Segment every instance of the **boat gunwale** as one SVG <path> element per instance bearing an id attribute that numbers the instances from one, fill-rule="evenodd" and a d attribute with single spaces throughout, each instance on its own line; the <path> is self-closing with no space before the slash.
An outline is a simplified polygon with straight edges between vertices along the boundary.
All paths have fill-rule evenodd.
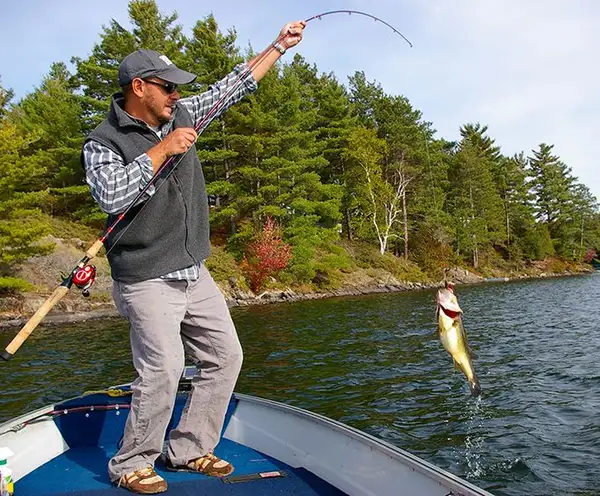
<path id="1" fill-rule="evenodd" d="M 9 420 L 1 424 L 0 425 L 0 436 L 1 436 L 10 432 L 17 432 L 27 426 L 25 424 L 30 421 L 43 417 L 55 410 L 56 404 L 51 404 L 29 412 Z M 78 396 L 71 399 L 81 398 Z M 49 417 L 50 421 L 53 417 Z"/>
<path id="2" fill-rule="evenodd" d="M 382 452 L 386 455 L 408 465 L 411 469 L 416 470 L 430 477 L 435 478 L 438 482 L 453 486 L 453 490 L 463 491 L 467 489 L 477 496 L 495 496 L 490 493 L 447 471 L 386 441 L 344 423 L 302 408 L 267 399 L 241 393 L 234 392 L 235 398 L 241 401 L 257 404 L 291 413 L 299 417 L 311 420 L 317 423 L 326 424 L 331 428 Z"/>

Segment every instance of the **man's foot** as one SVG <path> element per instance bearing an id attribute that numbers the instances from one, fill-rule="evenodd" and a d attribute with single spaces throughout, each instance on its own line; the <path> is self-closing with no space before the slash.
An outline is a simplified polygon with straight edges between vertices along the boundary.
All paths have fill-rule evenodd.
<path id="1" fill-rule="evenodd" d="M 135 493 L 142 494 L 155 494 L 167 491 L 167 482 L 160 476 L 151 467 L 147 467 L 122 476 L 119 480 L 118 485 L 119 487 L 123 487 Z"/>
<path id="2" fill-rule="evenodd" d="M 229 475 L 234 471 L 234 467 L 228 462 L 216 456 L 212 453 L 207 454 L 191 461 L 186 465 L 174 466 L 168 458 L 167 459 L 166 466 L 168 470 L 177 471 L 182 471 L 200 473 L 209 476 L 224 477 Z"/>

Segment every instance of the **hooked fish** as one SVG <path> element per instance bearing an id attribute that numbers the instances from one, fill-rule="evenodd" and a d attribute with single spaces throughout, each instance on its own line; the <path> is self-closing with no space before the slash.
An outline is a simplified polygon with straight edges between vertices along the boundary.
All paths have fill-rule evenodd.
<path id="1" fill-rule="evenodd" d="M 452 356 L 455 367 L 463 372 L 468 382 L 471 393 L 474 396 L 481 394 L 481 389 L 480 384 L 475 372 L 472 361 L 474 354 L 469 347 L 465 330 L 462 323 L 462 310 L 459 305 L 451 283 L 446 283 L 446 287 L 438 290 L 436 299 L 437 303 L 436 316 L 438 323 L 439 338 L 446 351 Z"/>

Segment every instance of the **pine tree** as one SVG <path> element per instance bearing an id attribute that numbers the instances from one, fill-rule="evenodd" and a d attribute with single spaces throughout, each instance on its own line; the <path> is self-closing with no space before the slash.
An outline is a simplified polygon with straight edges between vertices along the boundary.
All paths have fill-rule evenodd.
<path id="1" fill-rule="evenodd" d="M 214 207 L 211 212 L 211 227 L 214 233 L 224 226 L 229 234 L 235 234 L 239 217 L 233 206 L 236 190 L 233 176 L 238 164 L 237 158 L 240 154 L 235 145 L 243 138 L 239 134 L 238 130 L 241 124 L 242 115 L 248 104 L 246 99 L 233 107 L 213 122 L 199 137 L 197 143 L 198 155 L 203 165 L 209 195 L 214 198 Z M 192 37 L 186 44 L 186 69 L 198 75 L 197 80 L 188 88 L 183 96 L 200 93 L 232 71 L 234 66 L 242 62 L 243 58 L 235 45 L 236 37 L 235 30 L 231 29 L 225 34 L 220 31 L 214 17 L 210 15 L 195 24 Z"/>
<path id="2" fill-rule="evenodd" d="M 35 154 L 39 156 L 39 161 L 45 163 L 47 173 L 39 187 L 61 187 L 83 184 L 83 173 L 80 162 L 83 123 L 81 118 L 82 110 L 70 84 L 71 75 L 63 63 L 52 64 L 50 72 L 44 79 L 40 87 L 20 101 L 15 108 L 17 125 L 25 132 L 35 136 Z"/>
<path id="3" fill-rule="evenodd" d="M 529 171 L 532 178 L 531 186 L 536 198 L 536 215 L 538 220 L 546 224 L 556 251 L 560 254 L 572 257 L 571 241 L 574 235 L 569 220 L 573 214 L 572 210 L 573 196 L 571 189 L 575 180 L 571 175 L 571 169 L 556 156 L 552 154 L 553 146 L 541 142 L 538 150 L 533 150 L 533 157 L 529 158 Z"/>
<path id="4" fill-rule="evenodd" d="M 534 197 L 530 191 L 527 170 L 527 158 L 521 153 L 510 158 L 502 157 L 496 162 L 493 171 L 497 190 L 502 202 L 504 217 L 504 235 L 509 257 L 519 258 L 524 255 L 532 259 L 533 252 L 525 248 L 525 239 L 528 243 L 535 242 L 535 212 L 533 206 Z M 539 252 L 536 248 L 535 253 Z"/>
<path id="5" fill-rule="evenodd" d="M 450 190 L 448 195 L 449 211 L 452 217 L 456 239 L 457 253 L 465 252 L 470 254 L 474 268 L 479 268 L 481 248 L 497 242 L 503 238 L 502 219 L 502 203 L 493 179 L 492 169 L 499 156 L 492 140 L 483 134 L 488 130 L 486 126 L 466 125 L 461 128 L 462 139 L 453 165 L 449 171 Z"/>
<path id="6" fill-rule="evenodd" d="M 599 211 L 599 207 L 597 199 L 591 192 L 587 186 L 579 183 L 572 184 L 571 191 L 573 200 L 571 225 L 573 226 L 573 231 L 577 229 L 577 235 L 573 237 L 571 242 L 572 257 L 578 260 L 582 260 L 588 248 L 594 248 L 599 245 L 600 240 L 594 220 Z"/>
<path id="7" fill-rule="evenodd" d="M 24 134 L 5 116 L 0 122 L 0 276 L 8 275 L 16 265 L 33 255 L 46 253 L 52 249 L 47 243 L 33 244 L 50 231 L 50 226 L 41 213 L 39 209 L 32 208 L 24 193 L 29 189 L 31 183 L 44 171 L 39 169 L 37 163 L 23 156 L 24 150 L 31 146 L 32 136 Z"/>

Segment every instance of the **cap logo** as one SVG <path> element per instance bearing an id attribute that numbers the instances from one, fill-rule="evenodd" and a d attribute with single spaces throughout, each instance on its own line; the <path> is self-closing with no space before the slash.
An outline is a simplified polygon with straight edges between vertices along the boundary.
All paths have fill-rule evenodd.
<path id="1" fill-rule="evenodd" d="M 160 55 L 159 58 L 168 65 L 173 65 L 173 64 L 170 59 L 166 56 L 164 55 Z"/>

